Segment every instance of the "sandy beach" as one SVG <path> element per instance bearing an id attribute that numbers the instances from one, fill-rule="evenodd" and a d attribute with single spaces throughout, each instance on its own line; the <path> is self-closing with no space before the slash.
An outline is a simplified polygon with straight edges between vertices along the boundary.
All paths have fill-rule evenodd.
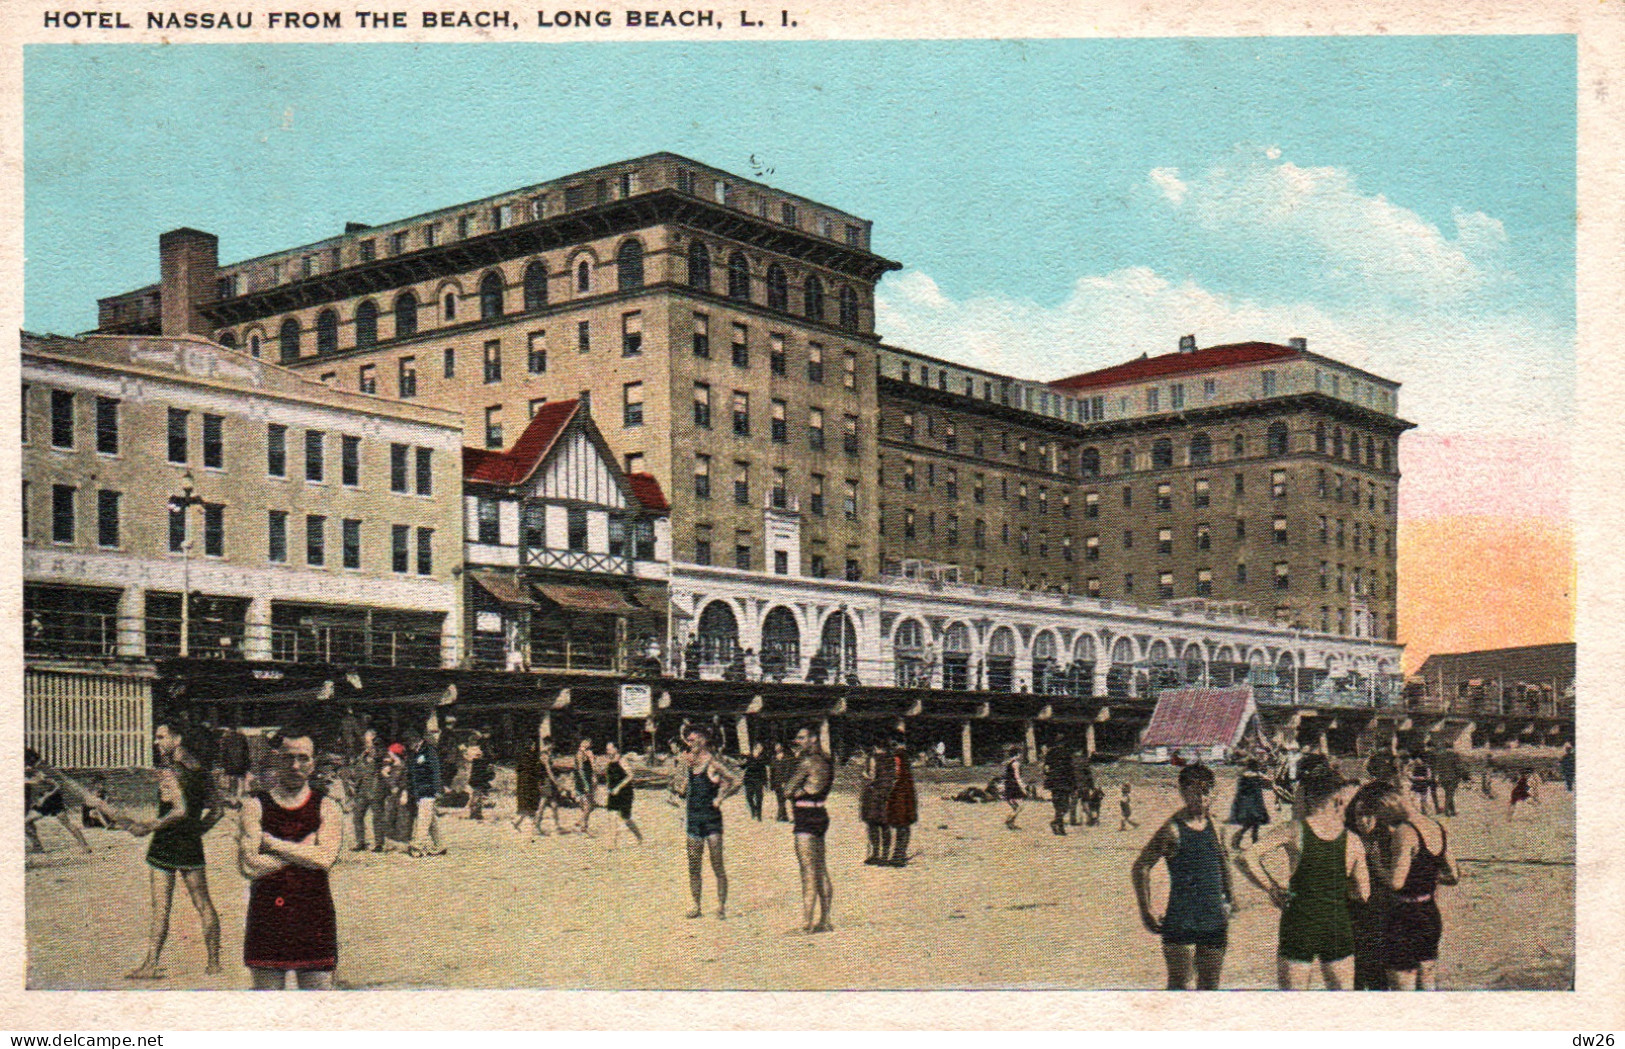
<path id="1" fill-rule="evenodd" d="M 829 866 L 835 883 L 834 933 L 800 936 L 798 875 L 787 823 L 752 821 L 739 795 L 725 803 L 730 916 L 719 922 L 708 868 L 705 918 L 684 920 L 689 905 L 680 813 L 660 791 L 640 790 L 633 813 L 647 835 L 641 846 L 624 833 L 612 849 L 610 813 L 594 813 L 593 834 L 529 839 L 510 830 L 511 795 L 481 822 L 454 811 L 442 818 L 450 855 L 419 859 L 346 851 L 332 874 L 341 946 L 337 983 L 348 988 L 763 989 L 1047 988 L 1159 989 L 1165 980 L 1158 941 L 1138 924 L 1128 868 L 1148 836 L 1178 805 L 1171 769 L 1109 764 L 1098 770 L 1107 796 L 1100 825 L 1052 835 L 1048 802 L 1027 802 L 1017 832 L 1003 827 L 1004 805 L 941 801 L 981 772 L 919 770 L 920 816 L 907 869 L 864 866 L 864 835 L 850 769 L 830 800 Z M 94 856 L 80 856 L 55 820 L 39 824 L 49 852 L 26 859 L 27 987 L 34 989 L 245 989 L 250 981 L 240 961 L 247 885 L 236 872 L 229 821 L 207 838 L 211 888 L 222 920 L 225 973 L 207 977 L 196 913 L 178 884 L 163 979 L 139 986 L 122 978 L 143 954 L 148 915 L 145 843 L 113 831 L 89 830 Z M 1465 878 L 1440 896 L 1444 925 L 1438 984 L 1445 989 L 1568 989 L 1574 973 L 1574 807 L 1561 783 L 1545 785 L 1539 805 L 1525 806 L 1508 822 L 1504 781 L 1491 802 L 1469 784 L 1458 793 L 1459 816 L 1445 821 Z M 1261 893 L 1236 876 L 1241 913 L 1232 921 L 1224 987 L 1273 988 L 1277 913 Z M 1131 778 L 1138 829 L 1118 831 L 1117 786 Z M 1214 810 L 1227 813 L 1236 773 L 1221 768 Z"/>

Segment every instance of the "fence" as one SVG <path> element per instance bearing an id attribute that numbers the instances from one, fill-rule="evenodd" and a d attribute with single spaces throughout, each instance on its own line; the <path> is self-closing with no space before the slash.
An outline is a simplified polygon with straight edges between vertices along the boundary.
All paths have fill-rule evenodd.
<path id="1" fill-rule="evenodd" d="M 24 724 L 26 745 L 38 751 L 46 762 L 62 768 L 143 768 L 151 766 L 152 699 L 150 678 L 119 674 L 62 672 L 29 668 L 25 670 L 24 695 Z"/>

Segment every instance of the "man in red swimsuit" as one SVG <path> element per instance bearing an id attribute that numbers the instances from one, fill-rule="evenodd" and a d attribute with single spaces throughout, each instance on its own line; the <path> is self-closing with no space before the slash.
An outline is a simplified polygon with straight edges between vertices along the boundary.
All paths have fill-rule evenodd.
<path id="1" fill-rule="evenodd" d="M 342 823 L 338 804 L 308 784 L 315 765 L 315 747 L 309 731 L 286 727 L 276 742 L 275 771 L 268 789 L 259 791 L 243 802 L 239 849 L 239 869 L 251 882 L 244 946 L 244 962 L 251 971 L 254 990 L 280 990 L 286 988 L 286 974 L 293 971 L 301 990 L 330 990 L 337 957 L 335 913 L 328 876 L 342 846 Z"/>

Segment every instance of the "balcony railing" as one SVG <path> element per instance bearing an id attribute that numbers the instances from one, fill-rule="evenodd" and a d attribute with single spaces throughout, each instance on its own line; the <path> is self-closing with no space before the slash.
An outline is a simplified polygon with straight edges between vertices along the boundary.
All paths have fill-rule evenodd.
<path id="1" fill-rule="evenodd" d="M 549 568 L 601 574 L 630 575 L 633 571 L 633 559 L 623 556 L 601 553 L 528 547 L 524 551 L 524 564 L 529 567 Z"/>

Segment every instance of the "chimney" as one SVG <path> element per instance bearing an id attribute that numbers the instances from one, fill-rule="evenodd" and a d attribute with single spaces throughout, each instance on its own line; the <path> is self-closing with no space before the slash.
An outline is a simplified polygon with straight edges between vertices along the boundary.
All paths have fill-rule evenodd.
<path id="1" fill-rule="evenodd" d="M 1178 347 L 1179 353 L 1183 354 L 1194 353 L 1196 350 L 1196 336 L 1193 334 L 1180 336 Z"/>
<path id="2" fill-rule="evenodd" d="M 369 224 L 350 221 L 345 223 L 345 234 L 351 234 L 368 230 L 372 228 Z"/>
<path id="3" fill-rule="evenodd" d="M 1288 340 L 1289 347 L 1294 350 L 1300 352 L 1307 352 L 1307 339 L 1303 337 L 1293 337 Z"/>
<path id="4" fill-rule="evenodd" d="M 162 335 L 209 334 L 209 326 L 197 309 L 198 305 L 214 300 L 217 294 L 218 239 L 215 235 L 188 228 L 180 228 L 160 234 L 160 331 Z"/>

